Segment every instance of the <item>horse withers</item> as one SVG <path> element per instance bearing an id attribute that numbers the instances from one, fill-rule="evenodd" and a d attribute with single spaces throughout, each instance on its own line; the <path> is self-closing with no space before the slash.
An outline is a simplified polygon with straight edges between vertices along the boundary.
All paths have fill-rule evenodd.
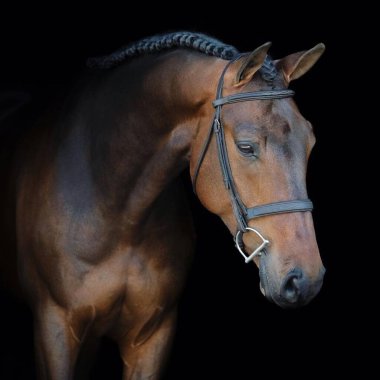
<path id="1" fill-rule="evenodd" d="M 198 197 L 206 208 L 220 217 L 234 236 L 239 249 L 247 262 L 254 261 L 260 269 L 261 290 L 268 299 L 285 308 L 306 305 L 320 290 L 324 272 L 317 245 L 305 182 L 307 161 L 315 141 L 311 124 L 302 117 L 293 100 L 288 84 L 309 70 L 323 53 L 324 45 L 274 61 L 267 55 L 269 43 L 248 54 L 241 54 L 234 48 L 202 34 L 181 32 L 147 38 L 107 56 L 88 60 L 92 69 L 69 96 L 32 127 L 26 128 L 14 154 L 11 192 L 14 206 L 19 280 L 34 316 L 37 368 L 41 379 L 60 379 L 83 378 L 89 369 L 100 338 L 106 335 L 117 341 L 124 367 L 123 379 L 158 379 L 169 350 L 175 325 L 177 304 L 189 267 L 194 248 L 194 234 L 187 200 L 178 176 L 188 165 Z"/>

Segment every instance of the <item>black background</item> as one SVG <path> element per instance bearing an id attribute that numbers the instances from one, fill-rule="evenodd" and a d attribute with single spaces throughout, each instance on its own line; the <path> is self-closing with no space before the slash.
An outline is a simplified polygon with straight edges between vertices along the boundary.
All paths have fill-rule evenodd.
<path id="1" fill-rule="evenodd" d="M 177 334 L 164 380 L 210 378 L 248 379 L 263 373 L 269 377 L 278 372 L 292 376 L 327 375 L 332 369 L 338 373 L 366 367 L 359 359 L 362 350 L 357 342 L 362 334 L 355 319 L 357 314 L 367 313 L 367 307 L 361 297 L 354 266 L 354 253 L 358 238 L 350 229 L 348 211 L 336 201 L 353 189 L 347 157 L 352 154 L 351 138 L 356 122 L 355 107 L 348 101 L 338 103 L 336 89 L 342 94 L 347 94 L 353 84 L 348 81 L 351 66 L 347 64 L 348 51 L 358 38 L 351 10 L 335 14 L 329 9 L 310 5 L 308 9 L 295 9 L 295 5 L 285 4 L 281 7 L 272 5 L 214 4 L 214 12 L 204 12 L 204 4 L 180 3 L 175 7 L 142 5 L 139 9 L 97 7 L 93 4 L 85 10 L 55 5 L 53 9 L 21 8 L 3 10 L 0 22 L 1 57 L 0 76 L 0 89 L 24 89 L 41 93 L 53 92 L 70 82 L 83 70 L 86 57 L 108 53 L 123 45 L 148 35 L 175 30 L 193 30 L 211 34 L 243 51 L 248 51 L 267 41 L 272 41 L 271 55 L 275 58 L 312 47 L 320 41 L 327 45 L 326 53 L 310 73 L 292 84 L 300 110 L 313 124 L 318 141 L 309 164 L 308 186 L 310 198 L 315 202 L 314 220 L 321 253 L 327 271 L 324 287 L 316 299 L 304 309 L 285 311 L 267 302 L 258 290 L 258 270 L 252 265 L 247 266 L 234 248 L 231 237 L 221 221 L 204 210 L 189 190 L 198 237 L 198 246 L 189 280 L 180 304 Z M 1 299 L 2 319 L 0 358 L 0 379 L 33 379 L 32 324 L 29 311 L 3 293 Z M 121 368 L 116 347 L 106 340 L 92 375 L 94 379 L 119 379 Z"/>

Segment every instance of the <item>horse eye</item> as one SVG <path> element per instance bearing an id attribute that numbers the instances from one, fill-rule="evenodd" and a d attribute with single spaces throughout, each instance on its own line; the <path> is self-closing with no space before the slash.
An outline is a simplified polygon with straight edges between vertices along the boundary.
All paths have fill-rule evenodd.
<path id="1" fill-rule="evenodd" d="M 253 145 L 249 143 L 237 143 L 237 146 L 241 154 L 242 154 L 245 156 L 249 156 L 249 157 L 253 156 L 257 156 L 256 151 Z"/>

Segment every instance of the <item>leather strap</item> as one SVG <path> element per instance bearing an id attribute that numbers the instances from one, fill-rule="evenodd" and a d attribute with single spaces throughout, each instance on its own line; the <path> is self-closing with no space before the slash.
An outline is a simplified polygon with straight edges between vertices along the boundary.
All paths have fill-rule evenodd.
<path id="1" fill-rule="evenodd" d="M 225 186 L 228 191 L 230 198 L 234 214 L 238 224 L 239 229 L 243 231 L 247 228 L 246 213 L 246 208 L 239 195 L 235 186 L 229 161 L 227 149 L 225 141 L 224 130 L 223 125 L 215 118 L 214 128 L 217 144 L 218 155 L 223 177 L 224 182 Z"/>
<path id="2" fill-rule="evenodd" d="M 258 206 L 247 209 L 247 217 L 249 220 L 260 217 L 270 215 L 280 214 L 285 213 L 299 212 L 312 211 L 313 209 L 313 205 L 312 200 L 306 199 L 304 200 L 295 200 L 276 202 L 268 204 Z"/>
<path id="3" fill-rule="evenodd" d="M 272 90 L 264 91 L 248 92 L 229 95 L 225 97 L 220 98 L 213 101 L 213 106 L 216 107 L 221 106 L 225 104 L 230 104 L 247 101 L 260 100 L 281 99 L 294 96 L 295 92 L 292 90 L 285 89 L 283 90 Z"/>

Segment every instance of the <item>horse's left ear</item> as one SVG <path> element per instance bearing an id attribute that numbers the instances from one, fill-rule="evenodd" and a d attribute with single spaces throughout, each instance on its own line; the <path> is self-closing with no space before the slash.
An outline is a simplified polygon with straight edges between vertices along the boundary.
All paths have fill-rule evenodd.
<path id="1" fill-rule="evenodd" d="M 325 45 L 323 43 L 319 43 L 311 49 L 307 51 L 298 52 L 276 61 L 277 68 L 283 72 L 285 79 L 288 83 L 293 80 L 297 79 L 303 75 L 312 68 L 312 66 L 316 63 L 323 53 L 325 49 Z"/>

